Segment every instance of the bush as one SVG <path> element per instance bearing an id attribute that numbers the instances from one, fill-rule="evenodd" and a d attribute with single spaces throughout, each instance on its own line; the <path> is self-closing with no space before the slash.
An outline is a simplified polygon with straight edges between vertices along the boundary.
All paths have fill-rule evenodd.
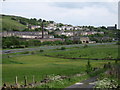
<path id="1" fill-rule="evenodd" d="M 73 41 L 71 40 L 65 40 L 65 42 L 64 43 L 68 45 L 71 44 L 73 44 Z"/>
<path id="2" fill-rule="evenodd" d="M 61 47 L 60 51 L 61 50 L 65 50 L 66 48 L 65 47 Z"/>
<path id="3" fill-rule="evenodd" d="M 86 67 L 86 72 L 89 73 L 92 71 L 92 67 L 90 61 L 88 60 Z"/>
<path id="4" fill-rule="evenodd" d="M 19 45 L 19 48 L 25 48 L 27 46 L 23 45 Z"/>
<path id="5" fill-rule="evenodd" d="M 22 52 L 22 54 L 29 54 L 29 51 L 24 51 L 26 52 Z"/>
<path id="6" fill-rule="evenodd" d="M 33 52 L 32 50 L 31 54 L 35 54 L 34 50 Z"/>
<path id="7" fill-rule="evenodd" d="M 40 50 L 40 52 L 44 52 L 44 50 Z"/>

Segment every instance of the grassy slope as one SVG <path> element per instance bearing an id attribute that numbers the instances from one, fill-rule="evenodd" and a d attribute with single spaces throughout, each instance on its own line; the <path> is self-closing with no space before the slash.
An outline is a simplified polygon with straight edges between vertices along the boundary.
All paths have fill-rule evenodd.
<path id="1" fill-rule="evenodd" d="M 2 19 L 2 27 L 8 29 L 10 28 L 11 30 L 15 29 L 16 30 L 21 30 L 25 29 L 26 26 L 21 24 L 18 22 L 11 19 L 12 16 L 3 16 Z"/>
<path id="2" fill-rule="evenodd" d="M 15 76 L 18 76 L 18 79 L 19 83 L 23 82 L 23 79 L 24 75 L 28 76 L 29 83 L 31 80 L 32 82 L 32 75 L 35 75 L 35 79 L 38 81 L 40 81 L 43 77 L 44 76 L 47 74 L 49 75 L 50 74 L 57 74 L 66 75 L 70 75 L 83 72 L 85 71 L 85 67 L 87 62 L 87 60 L 75 60 L 63 59 L 50 57 L 42 56 L 42 54 L 39 54 L 35 55 L 20 56 L 8 58 L 3 58 L 3 62 L 4 60 L 6 64 L 3 64 L 3 83 L 5 82 L 9 83 L 13 83 L 14 81 Z M 102 67 L 103 65 L 104 64 L 108 62 L 108 61 L 91 60 L 91 63 L 93 67 Z M 117 51 L 112 52 L 114 51 L 113 50 L 108 52 L 110 53 L 110 52 L 112 53 L 117 53 Z M 105 49 L 101 49 L 103 53 L 106 50 L 105 47 L 103 48 Z M 110 47 L 111 46 L 111 50 L 113 47 L 113 46 L 110 45 L 110 46 L 107 47 L 106 48 L 108 48 L 109 47 L 109 49 L 110 51 L 110 48 Z M 70 51 L 74 50 L 75 52 L 74 48 L 71 48 Z M 90 47 L 93 48 L 88 50 L 94 50 L 94 48 Z M 53 56 L 53 51 L 51 51 L 51 52 Z M 84 49 L 85 51 L 87 50 L 85 49 Z M 96 51 L 98 50 L 97 48 Z M 97 45 L 96 47 L 98 47 Z M 77 55 L 79 55 L 78 53 Z M 96 55 L 98 55 L 97 53 Z M 111 54 L 113 55 L 115 54 Z M 100 46 L 99 47 L 100 49 Z M 58 51 L 59 53 L 59 50 Z M 50 54 L 50 51 L 49 52 Z"/>
<path id="3" fill-rule="evenodd" d="M 29 55 L 31 56 L 27 55 L 29 56 L 24 56 L 13 58 L 12 59 L 13 61 L 25 63 L 23 64 L 3 64 L 3 82 L 9 82 L 13 83 L 15 76 L 18 76 L 19 80 L 17 81 L 21 81 L 19 83 L 24 80 L 23 79 L 24 75 L 28 76 L 29 80 L 33 81 L 30 79 L 32 79 L 32 75 L 35 75 L 35 77 L 37 80 L 38 81 L 44 76 L 42 75 L 50 74 L 54 74 L 71 75 L 76 73 L 80 73 L 84 71 L 85 71 L 85 66 L 87 62 L 86 60 L 75 60 L 61 59 L 48 57 L 36 55 Z M 92 62 L 92 66 L 96 66 L 99 67 L 103 65 L 103 64 L 107 62 L 105 61 L 90 61 Z"/>

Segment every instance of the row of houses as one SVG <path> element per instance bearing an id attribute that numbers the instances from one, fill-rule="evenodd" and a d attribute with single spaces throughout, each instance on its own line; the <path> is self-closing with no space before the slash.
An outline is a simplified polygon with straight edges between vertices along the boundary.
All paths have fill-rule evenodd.
<path id="1" fill-rule="evenodd" d="M 0 36 L 5 37 L 15 36 L 25 39 L 29 39 L 27 40 L 32 39 L 36 39 L 42 41 L 40 42 L 49 41 L 64 41 L 64 39 L 58 38 L 54 38 L 54 36 L 48 34 L 48 32 L 44 32 L 44 38 L 42 38 L 42 32 L 21 32 L 16 31 L 12 32 L 2 32 L 1 31 Z M 68 39 L 70 40 L 77 41 L 81 41 L 83 43 L 96 43 L 93 41 L 89 41 L 91 40 L 87 37 L 84 37 L 74 36 Z"/>
<path id="2" fill-rule="evenodd" d="M 44 27 L 45 29 L 50 30 L 55 30 L 66 31 L 79 30 L 84 30 L 82 28 L 78 27 L 67 26 L 57 27 L 58 26 L 53 27 L 47 26 L 49 27 Z"/>
<path id="3" fill-rule="evenodd" d="M 35 39 L 43 38 L 42 37 L 42 32 L 25 32 L 13 31 L 15 32 L 12 31 L 10 32 L 4 32 L 0 33 L 1 36 L 4 37 L 16 36 L 22 38 Z M 52 35 L 48 35 L 48 32 L 44 31 L 43 34 L 44 32 L 44 38 L 54 38 L 54 36 Z"/>
<path id="4" fill-rule="evenodd" d="M 67 32 L 61 31 L 56 31 L 55 34 L 60 35 L 70 36 L 79 35 L 85 36 L 88 35 L 100 34 L 104 34 L 104 32 L 100 32 L 92 31 L 87 32 L 83 31 L 76 31 L 72 32 L 72 31 Z"/>
<path id="5" fill-rule="evenodd" d="M 0 32 L 0 36 L 4 37 L 8 37 L 15 36 L 20 37 L 22 39 L 29 40 L 30 39 L 34 39 L 38 40 L 42 42 L 49 41 L 64 41 L 64 39 L 58 38 L 54 38 L 54 36 L 53 35 L 49 35 L 48 32 L 44 31 L 44 38 L 42 38 L 42 32 L 23 32 L 13 31 L 15 32 L 11 31 L 13 32 Z"/>
<path id="6" fill-rule="evenodd" d="M 56 26 L 56 24 L 50 24 L 46 27 L 43 28 L 49 31 L 54 30 L 60 30 L 64 31 L 69 30 L 82 30 L 83 28 L 76 26 L 67 26 L 67 25 L 59 27 L 60 26 Z M 37 28 L 41 28 L 41 26 L 36 26 L 38 25 L 34 26 L 36 25 L 31 25 L 29 26 L 28 27 L 28 28 L 33 30 Z"/>

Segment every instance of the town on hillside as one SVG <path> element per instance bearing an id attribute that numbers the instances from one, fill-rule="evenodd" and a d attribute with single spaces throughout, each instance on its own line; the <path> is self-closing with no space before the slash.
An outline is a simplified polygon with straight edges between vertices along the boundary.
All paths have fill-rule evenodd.
<path id="1" fill-rule="evenodd" d="M 8 45 L 7 40 L 9 40 L 5 38 L 12 37 L 16 37 L 20 39 L 21 40 L 27 42 L 25 41 L 35 40 L 41 43 L 45 42 L 49 43 L 51 42 L 58 41 L 62 43 L 64 42 L 66 44 L 72 44 L 89 43 L 95 43 L 110 42 L 117 41 L 118 39 L 117 34 L 118 30 L 117 28 L 117 24 L 116 24 L 112 26 L 102 26 L 98 27 L 90 26 L 75 26 L 67 24 L 59 23 L 57 23 L 53 21 L 48 21 L 40 19 L 38 21 L 36 18 L 30 19 L 25 18 L 16 16 L 2 15 L 3 21 L 2 33 L 1 31 L 0 34 L 3 38 L 3 44 L 6 44 L 2 46 L 4 47 L 2 48 L 15 47 L 17 46 L 15 45 Z M 8 23 L 6 20 L 6 19 L 10 21 Z M 22 47 L 24 44 L 23 42 Z"/>
<path id="2" fill-rule="evenodd" d="M 18 0 L 18 2 L 14 0 L 5 0 L 2 3 L 2 11 L 0 15 L 0 23 L 1 48 L 0 52 L 1 58 L 0 67 L 1 65 L 0 86 L 0 90 L 29 89 L 43 89 L 48 90 L 57 89 L 72 90 L 76 89 L 80 90 L 85 89 L 89 89 L 93 90 L 98 88 L 99 89 L 113 89 L 119 90 L 120 86 L 120 47 L 120 1 L 118 4 L 117 0 L 93 0 L 88 1 L 76 0 L 71 2 L 71 0 L 64 1 L 52 0 Z"/>

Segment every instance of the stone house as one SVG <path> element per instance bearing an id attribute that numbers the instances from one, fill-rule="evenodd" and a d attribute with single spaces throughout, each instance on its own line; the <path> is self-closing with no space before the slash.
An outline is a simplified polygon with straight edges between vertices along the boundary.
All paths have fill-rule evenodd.
<path id="1" fill-rule="evenodd" d="M 80 41 L 83 43 L 89 43 L 90 41 L 89 37 L 80 37 Z"/>
<path id="2" fill-rule="evenodd" d="M 97 43 L 94 41 L 90 41 L 89 37 L 85 37 L 75 36 L 68 39 L 70 40 L 77 41 L 81 41 L 83 43 Z"/>

